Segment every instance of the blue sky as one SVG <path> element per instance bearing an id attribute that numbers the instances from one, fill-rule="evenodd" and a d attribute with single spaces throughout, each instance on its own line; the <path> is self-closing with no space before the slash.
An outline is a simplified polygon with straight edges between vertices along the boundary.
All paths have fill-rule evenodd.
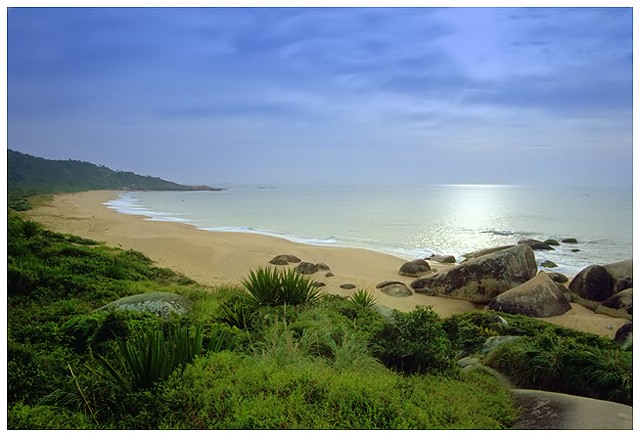
<path id="1" fill-rule="evenodd" d="M 474 183 L 600 185 L 630 185 L 632 177 L 632 8 L 175 8 L 78 9 L 68 8 L 9 8 L 8 13 L 7 56 L 8 148 L 52 159 L 78 159 L 185 183 L 231 185 L 239 183 L 276 184 L 291 182 L 380 183 Z"/>

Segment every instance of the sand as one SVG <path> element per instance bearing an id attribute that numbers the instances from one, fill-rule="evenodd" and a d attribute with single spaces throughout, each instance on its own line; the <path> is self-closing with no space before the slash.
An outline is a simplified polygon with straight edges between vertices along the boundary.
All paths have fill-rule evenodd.
<path id="1" fill-rule="evenodd" d="M 314 273 L 312 279 L 325 283 L 324 292 L 349 296 L 353 291 L 340 288 L 341 284 L 350 283 L 374 293 L 379 304 L 405 311 L 411 310 L 417 305 L 429 305 L 442 317 L 479 308 L 464 300 L 427 296 L 415 293 L 407 297 L 391 297 L 374 288 L 381 281 L 396 280 L 409 284 L 413 279 L 399 275 L 398 268 L 408 260 L 368 250 L 299 244 L 280 238 L 255 234 L 204 231 L 182 223 L 153 221 L 144 216 L 120 214 L 106 207 L 103 203 L 117 198 L 120 193 L 115 191 L 92 191 L 79 193 L 56 195 L 52 200 L 25 213 L 27 217 L 40 223 L 52 230 L 104 242 L 110 246 L 140 251 L 160 265 L 183 274 L 204 285 L 239 284 L 251 269 L 269 265 L 268 261 L 280 254 L 296 255 L 304 261 L 327 264 L 335 276 L 325 278 L 325 272 Z M 572 309 L 563 315 L 545 319 L 556 324 L 613 338 L 615 331 L 627 321 L 595 313 L 573 302 Z M 451 266 L 429 262 L 432 267 L 441 272 Z"/>

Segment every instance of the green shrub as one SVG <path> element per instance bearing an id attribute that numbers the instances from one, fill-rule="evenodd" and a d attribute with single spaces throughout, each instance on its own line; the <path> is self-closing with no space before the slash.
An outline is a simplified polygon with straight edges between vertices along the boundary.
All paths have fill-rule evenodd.
<path id="1" fill-rule="evenodd" d="M 563 337 L 556 334 L 552 328 L 535 337 L 525 337 L 498 347 L 487 357 L 486 364 L 505 374 L 513 384 L 519 387 L 561 392 L 576 395 L 614 401 L 631 405 L 632 401 L 632 352 L 618 349 L 606 349 L 581 343 L 570 337 Z"/>
<path id="2" fill-rule="evenodd" d="M 444 372 L 451 371 L 455 368 L 455 355 L 438 316 L 430 307 L 417 306 L 412 312 L 404 313 L 393 309 L 393 321 L 386 324 L 374 339 L 372 348 L 376 357 L 387 366 L 398 371 L 409 373 Z"/>
<path id="3" fill-rule="evenodd" d="M 282 365 L 253 356 L 246 356 L 235 353 L 223 352 L 198 358 L 179 375 L 174 374 L 158 388 L 161 428 L 184 429 L 378 429 L 463 429 L 504 428 L 510 426 L 518 416 L 507 390 L 500 386 L 492 376 L 473 372 L 456 378 L 429 375 L 405 377 L 383 368 L 365 371 L 341 370 L 319 363 L 312 366 Z"/>
<path id="4" fill-rule="evenodd" d="M 23 404 L 19 402 L 9 406 L 7 413 L 7 429 L 12 430 L 32 430 L 93 429 L 94 425 L 84 414 L 58 407 L 46 405 L 38 405 L 32 406 Z"/>
<path id="5" fill-rule="evenodd" d="M 158 381 L 165 379 L 177 368 L 189 363 L 202 352 L 203 327 L 198 325 L 192 335 L 187 327 L 171 328 L 166 337 L 162 330 L 155 327 L 151 327 L 139 332 L 131 333 L 126 341 L 117 337 L 116 342 L 117 347 L 116 352 L 117 362 L 115 366 L 104 358 L 100 359 L 106 371 L 119 383 L 123 386 L 127 386 L 130 382 L 134 388 L 143 389 L 151 388 Z M 219 349 L 224 339 L 221 334 L 219 340 L 220 344 Z M 212 344 L 211 348 L 216 350 L 216 345 Z"/>
<path id="6" fill-rule="evenodd" d="M 258 269 L 250 272 L 248 278 L 244 279 L 242 282 L 251 295 L 255 302 L 259 305 L 263 305 L 276 306 L 285 304 L 294 305 L 310 302 L 317 300 L 319 296 L 319 291 L 317 287 L 313 285 L 312 281 L 294 269 L 284 270 L 268 267 Z"/>

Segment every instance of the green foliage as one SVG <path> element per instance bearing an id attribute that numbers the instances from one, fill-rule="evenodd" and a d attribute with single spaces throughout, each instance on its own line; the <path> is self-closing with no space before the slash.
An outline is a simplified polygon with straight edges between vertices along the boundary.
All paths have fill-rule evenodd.
<path id="1" fill-rule="evenodd" d="M 187 327 L 171 327 L 166 335 L 159 329 L 155 327 L 149 327 L 144 330 L 130 334 L 127 341 L 117 337 L 116 342 L 117 347 L 115 355 L 117 361 L 115 366 L 102 357 L 97 357 L 111 376 L 122 386 L 127 386 L 130 381 L 134 389 L 150 389 L 157 382 L 165 379 L 176 369 L 192 361 L 202 351 L 203 335 L 203 326 L 197 326 L 192 334 Z M 218 344 L 211 345 L 212 349 L 219 349 L 224 340 L 221 334 Z"/>
<path id="2" fill-rule="evenodd" d="M 351 295 L 350 299 L 357 305 L 364 308 L 372 307 L 376 304 L 376 300 L 372 293 L 366 290 L 359 289 Z"/>
<path id="3" fill-rule="evenodd" d="M 12 430 L 39 430 L 48 429 L 52 430 L 75 429 L 91 429 L 95 426 L 82 412 L 72 411 L 67 409 L 48 405 L 37 405 L 35 406 L 25 405 L 21 402 L 17 402 L 9 407 L 7 414 L 7 429 Z"/>
<path id="4" fill-rule="evenodd" d="M 535 337 L 524 337 L 516 341 L 498 347 L 487 359 L 487 364 L 506 375 L 514 384 L 520 387 L 554 391 L 618 402 L 632 405 L 632 353 L 617 348 L 607 349 L 582 343 L 571 337 L 558 336 L 552 328 Z"/>
<path id="5" fill-rule="evenodd" d="M 477 352 L 488 337 L 499 335 L 506 335 L 536 337 L 548 331 L 560 337 L 574 339 L 578 344 L 606 349 L 618 348 L 613 341 L 604 337 L 559 326 L 542 320 L 524 316 L 501 313 L 490 310 L 488 311 L 475 311 L 452 315 L 443 321 L 443 326 L 449 339 L 461 355 L 468 355 Z"/>
<path id="6" fill-rule="evenodd" d="M 277 306 L 285 304 L 294 305 L 316 301 L 319 296 L 319 291 L 317 287 L 313 285 L 312 281 L 294 269 L 282 270 L 270 267 L 264 268 L 261 267 L 255 270 L 250 271 L 249 275 L 242 282 L 245 287 L 251 295 L 256 304 L 261 305 Z"/>
<path id="7" fill-rule="evenodd" d="M 376 337 L 373 346 L 374 355 L 390 368 L 407 373 L 445 372 L 452 371 L 455 367 L 454 352 L 444 330 L 440 319 L 431 307 L 417 306 L 412 312 L 404 313 L 397 310 L 393 311 L 394 320 L 388 323 Z"/>
<path id="8" fill-rule="evenodd" d="M 461 429 L 504 428 L 509 426 L 517 416 L 507 391 L 486 374 L 465 375 L 460 378 L 447 378 L 432 376 L 404 377 L 383 368 L 374 371 L 340 370 L 321 363 L 305 366 L 290 364 L 279 365 L 256 356 L 246 356 L 228 351 L 198 358 L 179 375 L 175 374 L 157 390 L 161 406 L 162 428 L 181 429 Z"/>

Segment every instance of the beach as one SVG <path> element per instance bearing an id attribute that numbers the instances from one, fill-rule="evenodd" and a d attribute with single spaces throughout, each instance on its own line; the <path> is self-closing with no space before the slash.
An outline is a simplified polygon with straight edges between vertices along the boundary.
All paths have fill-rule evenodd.
<path id="1" fill-rule="evenodd" d="M 92 191 L 78 193 L 55 195 L 53 199 L 25 213 L 26 217 L 42 224 L 51 230 L 104 242 L 109 246 L 140 251 L 150 258 L 159 266 L 169 268 L 207 286 L 238 284 L 252 269 L 269 265 L 268 261 L 277 255 L 286 254 L 294 255 L 307 262 L 328 264 L 334 276 L 326 278 L 324 270 L 314 274 L 311 279 L 325 283 L 323 292 L 348 296 L 354 291 L 342 289 L 340 285 L 348 283 L 373 292 L 378 304 L 408 312 L 417 305 L 429 305 L 442 317 L 481 308 L 463 300 L 429 296 L 416 293 L 407 297 L 391 297 L 377 290 L 375 285 L 384 281 L 401 281 L 408 285 L 414 279 L 399 275 L 398 270 L 407 259 L 370 250 L 302 244 L 271 236 L 248 233 L 205 231 L 184 223 L 152 221 L 141 215 L 120 214 L 103 204 L 117 198 L 120 193 L 116 191 Z M 552 323 L 612 338 L 617 330 L 626 320 L 597 314 L 573 302 L 572 308 L 564 315 L 543 319 Z M 442 272 L 450 265 L 429 262 L 432 268 Z"/>

